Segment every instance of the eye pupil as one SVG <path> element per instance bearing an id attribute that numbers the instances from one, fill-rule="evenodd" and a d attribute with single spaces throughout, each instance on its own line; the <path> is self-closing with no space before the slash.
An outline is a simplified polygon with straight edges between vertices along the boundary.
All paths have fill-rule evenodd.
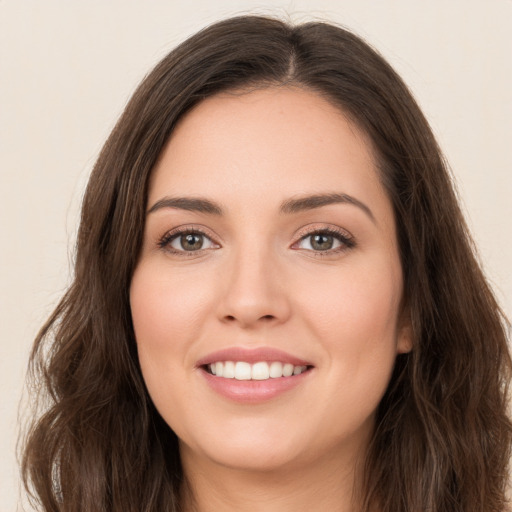
<path id="1" fill-rule="evenodd" d="M 329 235 L 320 234 L 312 235 L 311 246 L 314 250 L 328 250 L 332 248 L 334 241 L 333 236 Z"/>
<path id="2" fill-rule="evenodd" d="M 202 248 L 203 244 L 203 239 L 202 235 L 194 234 L 186 234 L 181 236 L 181 240 L 180 240 L 182 247 L 186 250 L 198 250 Z"/>

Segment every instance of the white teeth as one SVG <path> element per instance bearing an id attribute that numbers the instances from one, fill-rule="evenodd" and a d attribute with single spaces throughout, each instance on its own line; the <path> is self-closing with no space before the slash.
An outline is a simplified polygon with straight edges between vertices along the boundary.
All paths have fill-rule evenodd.
<path id="1" fill-rule="evenodd" d="M 251 366 L 249 363 L 245 362 L 236 362 L 235 367 L 235 371 L 234 378 L 238 380 L 251 380 Z"/>
<path id="2" fill-rule="evenodd" d="M 269 378 L 269 367 L 268 363 L 264 362 L 259 362 L 252 365 L 252 369 L 251 374 L 252 380 L 265 380 Z"/>
<path id="3" fill-rule="evenodd" d="M 278 378 L 283 376 L 283 364 L 279 362 L 272 362 L 270 365 L 269 372 L 269 376 L 272 378 Z"/>
<path id="4" fill-rule="evenodd" d="M 294 366 L 292 364 L 288 363 L 283 365 L 283 375 L 284 377 L 288 377 L 292 375 L 294 370 Z"/>
<path id="5" fill-rule="evenodd" d="M 298 375 L 305 371 L 306 370 L 306 366 L 295 366 L 293 370 L 293 375 Z"/>
<path id="6" fill-rule="evenodd" d="M 223 367 L 223 377 L 226 378 L 231 378 L 231 379 L 235 377 L 235 366 L 234 362 L 230 361 L 225 361 Z"/>
<path id="7" fill-rule="evenodd" d="M 235 362 L 231 361 L 219 362 L 208 364 L 209 371 L 218 377 L 240 380 L 267 380 L 271 378 L 289 377 L 293 375 L 299 375 L 307 370 L 307 366 L 295 366 L 289 363 L 283 363 L 276 361 L 270 363 L 264 362 L 259 362 L 252 364 L 241 361 Z"/>

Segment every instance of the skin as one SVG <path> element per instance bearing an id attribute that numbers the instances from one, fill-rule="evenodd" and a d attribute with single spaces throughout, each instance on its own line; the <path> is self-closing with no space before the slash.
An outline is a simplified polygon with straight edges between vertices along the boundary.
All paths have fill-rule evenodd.
<path id="1" fill-rule="evenodd" d="M 189 490 L 184 499 L 189 510 L 265 511 L 353 510 L 360 467 L 374 424 L 375 411 L 388 385 L 396 354 L 411 350 L 410 327 L 401 306 L 403 286 L 392 207 L 379 179 L 371 146 L 365 135 L 337 108 L 310 90 L 286 87 L 217 95 L 202 102 L 180 121 L 154 169 L 149 189 L 148 209 L 168 197 L 198 197 L 216 202 L 223 211 L 222 215 L 170 207 L 158 208 L 147 214 L 143 247 L 131 284 L 130 299 L 141 367 L 148 390 L 159 412 L 180 439 L 180 451 Z M 311 362 L 313 367 L 298 386 L 272 399 L 258 404 L 239 404 L 217 394 L 206 383 L 197 361 L 211 352 L 232 347 L 274 347 Z M 332 192 L 347 194 L 366 206 L 343 202 L 287 213 L 279 211 L 283 201 Z M 202 229 L 207 236 L 200 251 L 184 251 L 178 238 L 168 239 L 176 228 Z M 339 231 L 351 243 L 335 240 L 332 250 L 314 250 L 310 234 L 327 228 Z"/>

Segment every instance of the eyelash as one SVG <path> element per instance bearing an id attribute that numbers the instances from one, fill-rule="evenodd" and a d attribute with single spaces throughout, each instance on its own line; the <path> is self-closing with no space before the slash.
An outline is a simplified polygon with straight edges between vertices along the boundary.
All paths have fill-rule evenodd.
<path id="1" fill-rule="evenodd" d="M 169 245 L 178 237 L 188 235 L 201 235 L 214 243 L 211 236 L 201 229 L 196 227 L 187 227 L 185 228 L 178 228 L 166 233 L 158 242 L 159 249 L 165 250 L 173 254 L 180 256 L 195 256 L 207 249 L 201 249 L 194 251 L 176 250 Z"/>
<path id="2" fill-rule="evenodd" d="M 300 237 L 298 241 L 294 243 L 292 247 L 296 245 L 300 242 L 316 235 L 322 235 L 331 236 L 341 243 L 340 247 L 323 251 L 310 249 L 305 249 L 316 257 L 323 257 L 344 252 L 356 246 L 355 240 L 344 231 L 330 227 L 326 227 L 300 233 Z M 180 256 L 193 256 L 210 249 L 200 249 L 196 251 L 176 250 L 169 245 L 178 237 L 186 235 L 200 235 L 206 238 L 215 244 L 211 236 L 201 229 L 194 227 L 188 227 L 186 228 L 178 228 L 167 233 L 158 240 L 158 247 L 171 253 Z"/>
<path id="3" fill-rule="evenodd" d="M 294 243 L 292 247 L 296 245 L 300 242 L 316 235 L 332 236 L 332 237 L 340 242 L 340 247 L 339 247 L 322 251 L 318 250 L 305 249 L 316 257 L 322 257 L 331 256 L 334 254 L 342 253 L 355 247 L 356 245 L 354 238 L 345 231 L 343 230 L 332 227 L 325 227 L 321 228 L 315 229 L 311 231 L 305 231 L 299 234 L 300 237 L 298 241 Z"/>

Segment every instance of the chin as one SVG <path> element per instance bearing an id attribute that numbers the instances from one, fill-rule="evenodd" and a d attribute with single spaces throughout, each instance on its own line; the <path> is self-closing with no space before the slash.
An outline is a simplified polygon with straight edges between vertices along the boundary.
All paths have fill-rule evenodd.
<path id="1" fill-rule="evenodd" d="M 269 445 L 262 447 L 259 444 L 248 442 L 243 446 L 235 445 L 225 446 L 207 447 L 202 455 L 212 463 L 216 465 L 238 471 L 260 473 L 276 472 L 284 468 L 290 468 L 290 465 L 300 462 L 300 456 L 298 451 L 290 451 L 280 449 L 274 445 Z M 185 454 L 184 447 L 181 447 L 182 459 Z"/>
<path id="2" fill-rule="evenodd" d="M 289 436 L 293 430 L 265 422 L 250 426 L 245 422 L 237 424 L 236 428 L 213 428 L 210 424 L 210 431 L 193 440 L 193 439 L 180 439 L 180 449 L 182 458 L 201 459 L 206 459 L 213 463 L 229 468 L 245 471 L 274 471 L 307 458 L 304 448 L 308 445 L 296 429 L 294 435 Z"/>

